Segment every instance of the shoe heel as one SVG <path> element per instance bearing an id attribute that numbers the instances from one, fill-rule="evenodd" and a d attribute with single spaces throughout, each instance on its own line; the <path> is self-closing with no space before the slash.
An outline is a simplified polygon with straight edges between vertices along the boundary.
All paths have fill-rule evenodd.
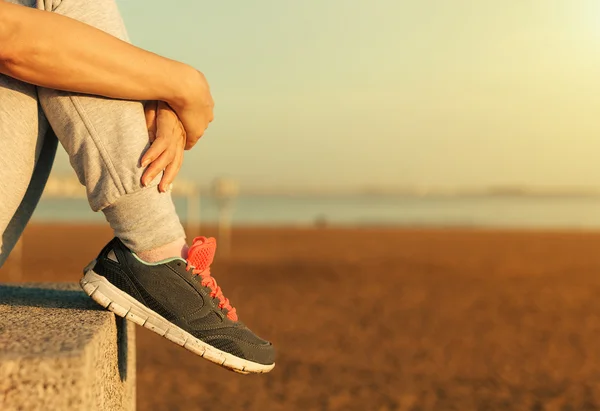
<path id="1" fill-rule="evenodd" d="M 85 275 L 88 271 L 92 270 L 95 266 L 97 261 L 94 258 L 83 270 L 83 274 Z"/>

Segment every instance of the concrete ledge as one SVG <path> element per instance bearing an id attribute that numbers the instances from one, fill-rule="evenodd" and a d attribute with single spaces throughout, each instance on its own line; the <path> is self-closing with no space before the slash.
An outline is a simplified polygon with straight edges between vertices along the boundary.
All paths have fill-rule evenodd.
<path id="1" fill-rule="evenodd" d="M 134 325 L 101 308 L 82 292 L 77 284 L 34 284 L 23 286 L 0 285 L 0 411 L 25 410 L 64 411 L 79 410 L 135 410 L 135 332 Z"/>

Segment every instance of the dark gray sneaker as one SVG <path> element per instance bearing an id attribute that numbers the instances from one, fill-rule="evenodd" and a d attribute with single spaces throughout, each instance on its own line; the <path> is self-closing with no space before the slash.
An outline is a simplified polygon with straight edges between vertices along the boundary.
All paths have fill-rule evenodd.
<path id="1" fill-rule="evenodd" d="M 199 355 L 213 362 L 240 373 L 266 373 L 274 368 L 275 353 L 272 344 L 258 337 L 242 323 L 238 321 L 237 313 L 209 273 L 216 249 L 216 243 L 213 238 L 197 237 L 190 248 L 188 259 L 174 258 L 153 264 L 143 262 L 117 238 L 107 244 L 96 259 L 86 267 L 80 283 L 85 292 L 99 304 L 115 313 L 155 332 Z"/>

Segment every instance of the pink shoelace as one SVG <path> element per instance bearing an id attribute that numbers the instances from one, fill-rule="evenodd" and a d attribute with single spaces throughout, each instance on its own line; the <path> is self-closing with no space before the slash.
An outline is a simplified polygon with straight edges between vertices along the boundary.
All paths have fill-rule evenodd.
<path id="1" fill-rule="evenodd" d="M 238 317 L 235 309 L 230 303 L 229 299 L 224 296 L 222 290 L 217 284 L 216 280 L 210 275 L 210 265 L 212 264 L 216 250 L 216 241 L 214 238 L 196 237 L 188 251 L 187 265 L 187 269 L 192 271 L 193 274 L 198 275 L 201 279 L 201 285 L 207 287 L 211 290 L 210 297 L 220 299 L 219 308 L 227 310 L 227 317 L 233 321 L 237 321 Z"/>

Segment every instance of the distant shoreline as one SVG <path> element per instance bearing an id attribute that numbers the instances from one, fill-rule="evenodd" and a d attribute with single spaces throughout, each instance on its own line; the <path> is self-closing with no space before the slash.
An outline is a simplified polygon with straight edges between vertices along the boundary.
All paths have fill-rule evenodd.
<path id="1" fill-rule="evenodd" d="M 511 185 L 498 185 L 486 187 L 454 187 L 456 188 L 407 186 L 401 187 L 357 187 L 353 188 L 335 187 L 251 187 L 240 185 L 240 196 L 266 196 L 306 197 L 310 196 L 329 197 L 354 197 L 359 196 L 421 198 L 447 198 L 500 197 L 571 198 L 591 198 L 600 197 L 600 188 L 584 187 L 542 187 Z M 44 195 L 46 197 L 61 197 L 65 194 L 74 197 L 85 197 L 85 191 L 83 187 L 75 177 L 67 175 L 54 176 L 49 179 Z M 177 195 L 178 188 L 188 190 L 193 187 L 204 197 L 211 197 L 212 190 L 208 185 L 190 180 L 179 178 L 174 182 L 174 194 Z"/>

